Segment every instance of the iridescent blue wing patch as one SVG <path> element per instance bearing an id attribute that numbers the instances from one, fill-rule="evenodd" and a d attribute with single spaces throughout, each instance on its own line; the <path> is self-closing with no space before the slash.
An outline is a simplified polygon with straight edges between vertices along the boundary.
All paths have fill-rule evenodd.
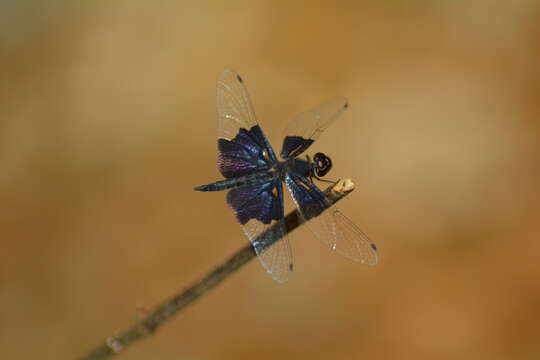
<path id="1" fill-rule="evenodd" d="M 370 265 L 375 265 L 378 261 L 378 255 L 377 248 L 363 232 L 334 206 L 331 206 L 325 194 L 306 178 L 293 174 L 286 175 L 285 181 L 289 191 L 295 202 L 304 221 L 317 238 L 324 243 L 332 250 L 353 261 Z"/>
<path id="2" fill-rule="evenodd" d="M 238 134 L 233 139 L 229 140 L 222 138 L 218 138 L 218 160 L 217 165 L 219 170 L 225 178 L 230 178 L 250 174 L 258 171 L 270 169 L 271 165 L 265 151 L 264 136 L 258 124 L 249 130 L 242 128 L 238 130 Z"/>
<path id="3" fill-rule="evenodd" d="M 227 203 L 233 211 L 241 225 L 245 225 L 250 219 L 255 219 L 265 224 L 269 224 L 274 220 L 279 220 L 284 217 L 281 212 L 280 199 L 275 195 L 273 191 L 278 180 L 270 182 L 243 187 L 230 190 L 227 195 Z"/>
<path id="4" fill-rule="evenodd" d="M 347 98 L 340 97 L 331 100 L 311 110 L 309 110 L 298 115 L 291 121 L 285 131 L 285 135 L 281 153 L 281 157 L 285 159 L 298 156 L 306 150 L 320 135 L 320 134 L 330 126 L 348 106 Z"/>
<path id="5" fill-rule="evenodd" d="M 307 149 L 315 141 L 311 139 L 306 139 L 300 136 L 285 136 L 282 148 L 281 157 L 284 159 L 295 157 L 299 155 Z"/>

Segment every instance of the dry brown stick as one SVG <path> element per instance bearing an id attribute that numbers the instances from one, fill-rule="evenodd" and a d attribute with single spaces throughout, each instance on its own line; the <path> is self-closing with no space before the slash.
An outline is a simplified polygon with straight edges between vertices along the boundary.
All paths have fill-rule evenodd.
<path id="1" fill-rule="evenodd" d="M 93 350 L 81 358 L 91 360 L 104 359 L 118 354 L 137 341 L 154 334 L 156 330 L 175 315 L 207 292 L 255 257 L 256 255 L 251 245 L 246 245 L 228 259 L 190 287 L 166 300 L 143 319 L 117 335 L 108 337 L 105 342 L 99 345 Z M 354 190 L 354 186 L 350 180 L 344 180 L 327 188 L 325 192 L 331 205 L 337 202 Z M 289 233 L 301 225 L 298 211 L 294 210 L 285 217 L 286 232 Z M 271 227 L 268 231 L 272 231 Z"/>

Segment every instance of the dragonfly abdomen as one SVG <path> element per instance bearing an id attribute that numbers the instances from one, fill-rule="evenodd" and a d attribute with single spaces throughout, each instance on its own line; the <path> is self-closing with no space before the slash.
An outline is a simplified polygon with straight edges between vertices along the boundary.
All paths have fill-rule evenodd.
<path id="1" fill-rule="evenodd" d="M 275 176 L 276 172 L 269 172 L 264 171 L 260 172 L 234 178 L 231 178 L 218 181 L 208 184 L 195 187 L 195 190 L 200 191 L 219 191 L 228 189 L 237 188 L 255 185 L 265 183 L 273 180 Z"/>

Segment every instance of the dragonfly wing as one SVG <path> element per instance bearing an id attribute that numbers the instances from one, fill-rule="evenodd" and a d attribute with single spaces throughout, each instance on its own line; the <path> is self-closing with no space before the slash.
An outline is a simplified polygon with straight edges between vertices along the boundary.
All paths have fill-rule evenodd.
<path id="1" fill-rule="evenodd" d="M 338 209 L 333 208 L 329 210 L 338 231 L 339 235 L 336 242 L 330 242 L 326 241 L 327 245 L 343 256 L 360 263 L 371 265 L 376 265 L 378 262 L 378 254 L 377 247 L 371 241 L 365 233 L 360 229 Z"/>
<path id="2" fill-rule="evenodd" d="M 307 221 L 307 225 L 317 238 L 324 243 L 332 250 L 353 261 L 370 265 L 375 265 L 378 261 L 378 255 L 377 248 L 363 232 L 351 221 L 340 212 L 336 207 L 331 205 L 325 194 L 306 178 L 292 174 L 284 178 L 289 191 L 295 202 L 304 221 Z"/>
<path id="3" fill-rule="evenodd" d="M 348 100 L 344 97 L 337 97 L 315 108 L 302 113 L 296 116 L 289 124 L 285 131 L 285 135 L 281 155 L 284 159 L 297 156 L 306 150 L 339 116 L 348 106 Z"/>
<path id="4" fill-rule="evenodd" d="M 234 177 L 249 174 L 261 170 L 268 169 L 276 160 L 273 150 L 257 122 L 253 108 L 245 85 L 241 77 L 235 72 L 231 70 L 225 70 L 218 79 L 217 88 L 218 129 L 218 168 L 225 177 Z"/>
<path id="5" fill-rule="evenodd" d="M 274 181 L 230 190 L 227 196 L 227 202 L 235 214 L 265 270 L 278 282 L 286 282 L 293 267 L 292 253 L 287 236 L 284 220 L 283 192 L 281 183 L 278 178 Z"/>
<path id="6" fill-rule="evenodd" d="M 230 178 L 248 174 L 268 169 L 275 164 L 276 158 L 273 150 L 258 123 L 246 88 L 243 79 L 235 72 L 231 70 L 225 70 L 221 75 L 217 84 L 218 133 L 218 168 L 224 176 Z M 226 200 L 236 216 L 266 271 L 276 280 L 280 282 L 286 281 L 292 268 L 292 255 L 286 232 L 284 221 L 283 196 L 282 183 L 277 179 L 270 182 L 229 190 Z"/>
<path id="7" fill-rule="evenodd" d="M 290 245 L 286 235 L 285 225 L 283 219 L 272 225 L 266 225 L 251 219 L 243 228 L 246 235 L 250 239 L 259 260 L 268 274 L 275 280 L 282 283 L 287 281 L 293 269 L 292 257 L 292 253 Z M 272 246 L 268 247 L 268 242 L 273 242 Z M 281 238 L 280 240 L 274 241 L 275 238 Z"/>
<path id="8" fill-rule="evenodd" d="M 234 70 L 225 70 L 219 77 L 217 85 L 217 102 L 219 125 L 218 137 L 230 140 L 236 136 L 240 128 L 249 129 L 258 125 L 253 108 L 247 90 L 241 77 Z"/>

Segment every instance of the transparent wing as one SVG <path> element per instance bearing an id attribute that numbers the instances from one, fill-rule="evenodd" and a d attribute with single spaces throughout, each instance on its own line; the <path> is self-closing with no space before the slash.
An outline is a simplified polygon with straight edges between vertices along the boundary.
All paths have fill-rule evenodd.
<path id="1" fill-rule="evenodd" d="M 348 100 L 344 97 L 338 97 L 327 102 L 315 108 L 302 113 L 297 116 L 290 122 L 285 131 L 284 143 L 282 148 L 281 157 L 285 159 L 289 157 L 297 156 L 307 149 L 339 116 L 348 106 Z"/>
<path id="2" fill-rule="evenodd" d="M 333 239 L 327 236 L 320 236 L 320 240 L 328 245 L 330 249 L 351 260 L 362 264 L 375 265 L 378 263 L 378 252 L 375 244 L 371 242 L 367 235 L 363 232 L 349 219 L 340 211 L 334 207 L 332 207 L 322 214 L 322 221 L 330 222 L 335 229 L 333 230 L 336 235 Z"/>
<path id="3" fill-rule="evenodd" d="M 230 190 L 227 196 L 227 202 L 235 214 L 265 270 L 278 282 L 285 282 L 293 268 L 292 252 L 287 237 L 284 219 L 283 188 L 279 178 L 274 181 Z"/>
<path id="4" fill-rule="evenodd" d="M 218 168 L 224 177 L 230 178 L 249 174 L 270 168 L 276 161 L 274 151 L 256 120 L 254 112 L 247 90 L 241 77 L 235 72 L 231 70 L 225 70 L 218 79 L 217 88 L 218 132 Z"/>
<path id="5" fill-rule="evenodd" d="M 274 224 L 264 224 L 256 220 L 250 220 L 243 228 L 246 235 L 250 240 L 259 260 L 267 272 L 275 280 L 282 283 L 287 281 L 293 269 L 292 251 L 286 233 L 285 225 L 283 218 Z M 281 239 L 276 241 L 275 239 Z"/>
<path id="6" fill-rule="evenodd" d="M 225 70 L 220 76 L 217 83 L 217 103 L 219 127 L 218 128 L 218 138 L 222 138 L 230 140 L 234 138 L 238 133 L 239 129 L 243 128 L 247 130 L 258 125 L 253 108 L 247 90 L 241 77 L 234 70 Z"/>
<path id="7" fill-rule="evenodd" d="M 336 207 L 331 205 L 323 192 L 318 189 L 315 185 L 305 178 L 295 175 L 288 175 L 285 180 L 290 193 L 296 204 L 304 221 L 307 221 L 307 225 L 317 238 L 339 254 L 353 261 L 374 266 L 378 261 L 378 254 L 376 246 L 370 240 L 357 226 L 339 211 Z"/>

